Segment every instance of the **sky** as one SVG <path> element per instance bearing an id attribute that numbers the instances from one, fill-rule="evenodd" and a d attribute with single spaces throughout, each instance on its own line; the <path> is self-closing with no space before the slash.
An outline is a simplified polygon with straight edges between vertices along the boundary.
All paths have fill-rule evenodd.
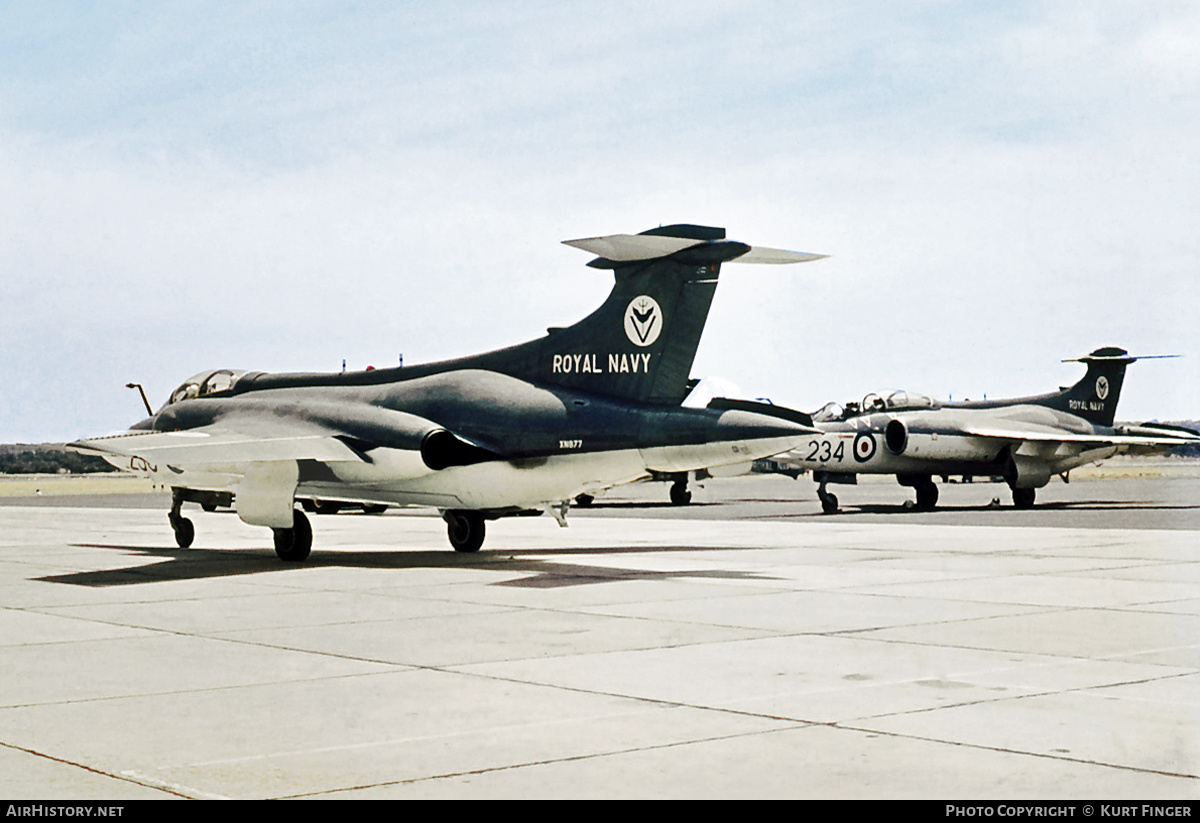
<path id="1" fill-rule="evenodd" d="M 0 2 L 0 442 L 55 442 L 118 431 L 146 416 L 131 382 L 142 383 L 156 408 L 185 377 L 208 368 L 321 372 L 437 361 L 522 342 L 584 317 L 606 297 L 612 273 L 584 267 L 591 257 L 559 241 L 683 222 L 725 227 L 732 240 L 831 255 L 799 266 L 726 265 L 692 374 L 731 382 L 744 394 L 807 410 L 895 387 L 955 400 L 1031 395 L 1076 382 L 1083 366 L 1060 362 L 1112 344 L 1138 355 L 1182 355 L 1130 366 L 1118 419 L 1200 419 L 1200 5 L 1189 2 L 705 2 L 217 2 Z"/>

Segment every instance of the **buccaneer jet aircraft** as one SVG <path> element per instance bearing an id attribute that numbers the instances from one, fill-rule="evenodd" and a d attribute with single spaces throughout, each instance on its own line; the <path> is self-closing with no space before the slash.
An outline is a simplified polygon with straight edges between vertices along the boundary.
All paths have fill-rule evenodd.
<path id="1" fill-rule="evenodd" d="M 794 263 L 820 259 L 821 255 L 757 248 L 725 239 L 724 229 L 676 224 L 644 232 L 564 242 L 599 256 L 587 265 L 614 272 L 615 284 L 604 304 L 580 322 L 524 344 L 448 362 L 350 373 L 288 375 L 214 369 L 186 380 L 159 411 L 121 434 L 78 441 L 74 449 L 102 455 L 118 468 L 141 473 L 173 491 L 169 520 L 180 548 L 192 544 L 195 526 L 180 512 L 183 502 L 234 506 L 241 520 L 273 529 L 276 554 L 285 561 L 304 561 L 312 547 L 311 526 L 295 501 L 428 505 L 442 510 L 453 549 L 468 553 L 481 548 L 486 520 L 549 511 L 563 526 L 569 499 L 660 473 L 674 473 L 741 462 L 786 451 L 815 430 L 806 414 L 759 403 L 717 398 L 701 409 L 680 406 L 695 382 L 688 377 L 724 262 Z"/>
<path id="2" fill-rule="evenodd" d="M 1121 348 L 1105 347 L 1072 361 L 1085 363 L 1088 371 L 1079 382 L 1058 392 L 1019 399 L 940 404 L 926 396 L 900 391 L 881 396 L 874 394 L 844 407 L 832 402 L 811 416 L 823 432 L 775 460 L 791 468 L 813 470 L 824 512 L 837 512 L 837 497 L 825 489 L 828 483 L 855 483 L 858 473 L 895 474 L 900 484 L 915 488 L 917 509 L 934 509 L 939 495 L 933 476 L 1000 477 L 1009 484 L 1016 508 L 1032 507 L 1036 493 L 1055 473 L 1065 477 L 1071 468 L 1099 461 L 1118 453 L 1153 453 L 1200 441 L 1200 433 L 1163 424 L 1114 425 L 1115 413 L 1126 367 L 1137 360 Z"/>

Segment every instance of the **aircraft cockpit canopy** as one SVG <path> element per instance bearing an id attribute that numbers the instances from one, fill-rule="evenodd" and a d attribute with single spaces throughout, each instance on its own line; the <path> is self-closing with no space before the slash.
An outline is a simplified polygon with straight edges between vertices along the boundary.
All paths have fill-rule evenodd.
<path id="1" fill-rule="evenodd" d="M 876 394 L 871 394 L 864 398 L 862 406 L 864 411 L 881 409 L 890 410 L 927 409 L 939 408 L 940 404 L 931 397 L 917 393 L 898 390 L 893 391 L 882 397 Z"/>
<path id="2" fill-rule="evenodd" d="M 849 402 L 843 406 L 835 402 L 828 403 L 812 414 L 813 421 L 818 423 L 845 420 L 861 415 L 885 411 L 893 411 L 940 408 L 938 401 L 926 395 L 900 390 L 895 390 L 883 394 L 871 392 L 864 397 L 861 403 Z"/>
<path id="3" fill-rule="evenodd" d="M 845 409 L 839 404 L 835 402 L 829 402 L 820 409 L 811 415 L 814 422 L 830 422 L 844 419 L 845 415 Z"/>
<path id="4" fill-rule="evenodd" d="M 185 400 L 207 396 L 228 390 L 246 372 L 242 370 L 225 370 L 204 371 L 183 382 L 171 395 L 166 405 L 170 405 Z"/>

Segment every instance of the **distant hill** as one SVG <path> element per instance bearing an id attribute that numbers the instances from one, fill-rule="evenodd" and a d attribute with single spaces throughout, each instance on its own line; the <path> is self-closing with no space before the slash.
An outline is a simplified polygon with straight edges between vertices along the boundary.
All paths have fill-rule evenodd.
<path id="1" fill-rule="evenodd" d="M 68 451 L 63 444 L 0 444 L 0 474 L 48 474 L 71 473 L 95 473 L 116 471 L 112 466 L 101 458 Z"/>
<path id="2" fill-rule="evenodd" d="M 1179 456 L 1190 457 L 1200 457 L 1200 444 L 1196 445 L 1183 446 L 1176 449 L 1172 450 L 1171 454 Z M 1189 420 L 1187 421 L 1171 421 L 1169 425 L 1174 425 L 1181 426 L 1196 431 L 1200 431 L 1200 421 L 1196 420 Z"/>

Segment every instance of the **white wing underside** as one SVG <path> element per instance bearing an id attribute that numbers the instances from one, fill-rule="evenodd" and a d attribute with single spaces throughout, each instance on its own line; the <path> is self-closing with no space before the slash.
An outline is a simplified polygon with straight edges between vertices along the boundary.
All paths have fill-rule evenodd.
<path id="1" fill-rule="evenodd" d="M 1166 434 L 1145 435 L 1135 434 L 1087 434 L 1067 432 L 1053 427 L 1027 424 L 1021 427 L 1007 427 L 991 424 L 963 426 L 963 434 L 980 437 L 1029 442 L 1076 444 L 1080 445 L 1137 447 L 1163 450 L 1192 443 L 1200 443 L 1200 437 L 1181 433 L 1177 436 Z"/>
<path id="2" fill-rule="evenodd" d="M 69 444 L 73 449 L 90 453 L 126 457 L 139 457 L 153 464 L 196 466 L 302 460 L 314 460 L 324 462 L 363 462 L 362 455 L 328 432 L 315 425 L 299 425 L 283 421 L 272 421 L 269 432 L 233 429 L 216 425 L 178 432 L 131 431 L 105 437 L 91 438 Z"/>

